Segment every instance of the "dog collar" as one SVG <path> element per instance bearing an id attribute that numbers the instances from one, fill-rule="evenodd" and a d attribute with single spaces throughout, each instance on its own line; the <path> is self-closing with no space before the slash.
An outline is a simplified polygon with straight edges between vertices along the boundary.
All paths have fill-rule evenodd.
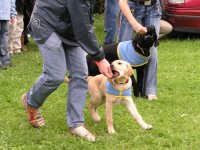
<path id="1" fill-rule="evenodd" d="M 125 84 L 129 82 L 129 79 L 128 79 L 124 82 L 119 82 L 113 81 L 117 84 Z"/>
<path id="2" fill-rule="evenodd" d="M 132 40 L 130 40 L 128 41 L 121 42 L 118 44 L 117 51 L 119 60 L 120 59 L 126 61 L 132 65 L 130 66 L 136 67 L 144 65 L 144 64 L 148 63 L 149 58 L 150 56 L 147 57 L 143 56 L 137 52 L 135 50 L 132 44 Z"/>
<path id="3" fill-rule="evenodd" d="M 126 90 L 122 91 L 120 91 L 116 90 L 111 82 L 107 81 L 106 82 L 106 94 L 116 97 L 131 97 L 132 95 L 131 87 Z"/>

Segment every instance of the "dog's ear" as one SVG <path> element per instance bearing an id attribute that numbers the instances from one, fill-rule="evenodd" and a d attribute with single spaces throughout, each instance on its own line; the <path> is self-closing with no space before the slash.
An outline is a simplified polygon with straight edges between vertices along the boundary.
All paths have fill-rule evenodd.
<path id="1" fill-rule="evenodd" d="M 147 28 L 147 35 L 149 35 L 151 37 L 154 44 L 153 43 L 154 47 L 160 46 L 159 45 L 159 43 L 158 38 L 156 32 L 155 26 L 151 25 L 148 27 Z M 147 40 L 151 41 L 150 38 Z"/>
<path id="2" fill-rule="evenodd" d="M 154 48 L 155 47 L 159 46 L 159 40 L 157 39 L 154 44 Z"/>
<path id="3" fill-rule="evenodd" d="M 130 64 L 129 63 L 125 64 L 127 65 L 127 72 L 125 74 L 125 78 L 127 79 L 133 74 L 133 70 Z"/>

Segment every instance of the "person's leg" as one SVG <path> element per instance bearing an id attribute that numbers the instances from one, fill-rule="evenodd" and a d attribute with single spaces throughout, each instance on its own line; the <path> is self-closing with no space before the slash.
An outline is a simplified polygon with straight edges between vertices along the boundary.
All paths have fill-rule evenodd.
<path id="1" fill-rule="evenodd" d="M 132 39 L 133 37 L 133 29 L 132 27 L 126 18 L 123 14 L 121 14 L 120 19 L 120 26 L 119 30 L 118 39 L 119 42 L 123 41 L 127 41 Z"/>
<path id="2" fill-rule="evenodd" d="M 21 39 L 23 28 L 23 15 L 18 14 L 17 17 L 17 24 L 16 29 L 13 35 L 13 52 L 16 53 L 21 53 Z"/>
<path id="3" fill-rule="evenodd" d="M 89 141 L 95 141 L 95 136 L 91 133 L 87 129 L 84 124 L 84 107 L 88 89 L 87 76 L 88 71 L 86 62 L 85 53 L 80 47 L 74 47 L 66 45 L 65 48 L 67 65 L 68 71 L 69 69 L 69 74 L 70 78 L 68 83 L 68 87 L 67 108 L 67 121 L 69 128 L 69 132 L 72 134 L 85 138 Z"/>
<path id="4" fill-rule="evenodd" d="M 16 29 L 18 20 L 16 20 L 14 24 L 9 23 L 9 27 L 8 38 L 8 51 L 11 56 L 13 53 L 13 36 Z"/>
<path id="5" fill-rule="evenodd" d="M 6 66 L 10 64 L 10 57 L 8 51 L 8 33 L 9 25 L 9 21 L 5 20 L 1 20 L 0 35 L 0 51 L 1 61 L 2 65 L 6 65 Z"/>
<path id="6" fill-rule="evenodd" d="M 157 48 L 153 46 L 150 50 L 151 51 L 151 55 L 147 65 L 146 65 L 145 69 L 145 73 L 143 86 L 143 90 L 146 96 L 153 95 L 155 96 L 155 99 L 158 99 L 156 98 L 157 82 L 157 65 L 158 61 L 157 56 Z M 161 10 L 160 5 L 158 2 L 157 4 L 153 6 L 149 6 L 147 10 L 146 11 L 146 15 L 144 20 L 143 21 L 143 25 L 147 26 L 152 25 L 154 25 L 156 29 L 157 37 L 159 34 L 160 24 Z"/>
<path id="7" fill-rule="evenodd" d="M 22 32 L 21 39 L 21 51 L 27 51 L 27 50 L 24 46 L 24 27 Z"/>
<path id="8" fill-rule="evenodd" d="M 106 33 L 106 35 L 104 39 L 104 46 L 106 46 L 107 45 L 115 42 L 115 36 L 117 33 L 118 28 L 117 25 L 117 21 L 120 10 L 119 5 L 117 0 L 105 0 L 104 18 L 104 29 Z"/>
<path id="9" fill-rule="evenodd" d="M 2 25 L 2 20 L 0 20 L 0 69 L 4 69 L 3 65 L 2 64 L 2 56 L 3 58 L 2 52 L 2 48 L 1 48 L 3 44 L 3 38 Z"/>
<path id="10" fill-rule="evenodd" d="M 30 18 L 26 17 L 24 17 L 24 44 L 23 42 L 24 46 L 28 46 L 30 43 L 28 37 L 28 28 L 27 28 Z"/>
<path id="11" fill-rule="evenodd" d="M 65 55 L 61 40 L 59 38 L 56 34 L 57 33 L 52 33 L 45 43 L 43 44 L 38 44 L 41 54 L 43 58 L 43 70 L 42 74 L 38 79 L 30 90 L 24 95 L 21 98 L 23 106 L 25 107 L 28 121 L 33 127 L 38 128 L 45 125 L 45 122 L 43 117 L 41 114 L 39 109 L 45 101 L 48 96 L 58 88 L 61 83 L 63 83 L 65 77 L 66 69 L 66 64 Z"/>
<path id="12" fill-rule="evenodd" d="M 43 58 L 43 70 L 42 74 L 37 80 L 33 86 L 27 93 L 27 103 L 32 107 L 37 109 L 38 108 L 43 104 L 46 99 L 51 93 L 55 91 L 64 80 L 66 72 L 66 60 L 64 51 L 61 40 L 59 38 L 56 34 L 57 33 L 52 33 L 48 40 L 43 44 L 38 44 L 41 54 Z"/>
<path id="13" fill-rule="evenodd" d="M 86 98 L 88 89 L 87 79 L 88 71 L 86 62 L 86 58 L 84 56 L 84 51 L 79 47 L 75 47 L 67 45 L 65 45 L 66 58 L 67 64 L 67 68 L 69 72 L 70 79 L 68 84 L 68 88 L 67 107 L 67 121 L 70 129 L 71 128 L 76 128 L 76 127 L 84 124 L 84 114 L 83 110 L 85 103 Z"/>
<path id="14" fill-rule="evenodd" d="M 164 20 L 160 20 L 160 27 L 159 38 L 160 38 L 171 32 L 173 29 L 172 25 L 166 21 Z"/>

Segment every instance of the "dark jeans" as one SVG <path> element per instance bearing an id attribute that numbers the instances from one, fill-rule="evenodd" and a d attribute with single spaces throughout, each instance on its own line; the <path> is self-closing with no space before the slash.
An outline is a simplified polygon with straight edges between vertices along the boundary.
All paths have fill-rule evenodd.
<path id="1" fill-rule="evenodd" d="M 4 64 L 8 64 L 10 63 L 10 59 L 8 51 L 8 35 L 9 21 L 7 20 L 0 20 L 0 65 Z"/>
<path id="2" fill-rule="evenodd" d="M 29 22 L 30 18 L 24 18 L 24 45 L 28 45 L 29 44 L 28 35 L 29 32 L 27 27 Z"/>

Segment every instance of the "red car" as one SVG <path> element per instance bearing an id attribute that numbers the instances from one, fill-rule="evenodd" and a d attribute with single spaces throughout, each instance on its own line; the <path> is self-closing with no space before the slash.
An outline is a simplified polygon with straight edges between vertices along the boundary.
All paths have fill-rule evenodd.
<path id="1" fill-rule="evenodd" d="M 172 24 L 174 30 L 177 31 L 195 33 L 200 33 L 200 0 L 161 0 L 161 5 L 163 10 L 163 14 L 165 18 L 168 22 Z"/>

